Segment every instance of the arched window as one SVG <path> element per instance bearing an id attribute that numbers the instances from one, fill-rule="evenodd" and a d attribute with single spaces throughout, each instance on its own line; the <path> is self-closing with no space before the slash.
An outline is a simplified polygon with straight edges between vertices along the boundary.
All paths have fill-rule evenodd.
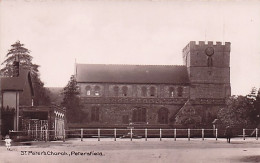
<path id="1" fill-rule="evenodd" d="M 119 87 L 117 86 L 115 86 L 113 87 L 114 91 L 114 96 L 118 96 L 119 94 Z"/>
<path id="2" fill-rule="evenodd" d="M 86 88 L 85 88 L 87 96 L 90 96 L 91 94 L 91 87 L 90 86 L 86 86 Z"/>
<path id="3" fill-rule="evenodd" d="M 92 108 L 91 109 L 91 121 L 98 122 L 99 120 L 99 108 L 98 107 L 94 107 Z"/>
<path id="4" fill-rule="evenodd" d="M 177 94 L 180 98 L 183 94 L 183 88 L 182 87 L 178 87 L 177 90 Z"/>
<path id="5" fill-rule="evenodd" d="M 133 111 L 132 121 L 135 122 L 146 122 L 146 108 L 134 108 Z"/>
<path id="6" fill-rule="evenodd" d="M 95 89 L 95 96 L 99 96 L 100 94 L 100 87 L 99 86 L 95 86 L 94 91 Z"/>
<path id="7" fill-rule="evenodd" d="M 169 97 L 174 97 L 174 87 L 169 87 Z"/>
<path id="8" fill-rule="evenodd" d="M 141 90 L 141 95 L 144 97 L 148 96 L 147 95 L 147 89 L 144 85 Z"/>
<path id="9" fill-rule="evenodd" d="M 150 87 L 150 96 L 153 96 L 151 97 L 155 96 L 155 87 Z"/>
<path id="10" fill-rule="evenodd" d="M 158 122 L 161 124 L 168 124 L 168 114 L 169 112 L 167 108 L 161 108 L 160 110 L 159 108 L 158 115 Z"/>
<path id="11" fill-rule="evenodd" d="M 127 96 L 128 88 L 127 86 L 123 86 L 122 89 L 123 96 Z"/>

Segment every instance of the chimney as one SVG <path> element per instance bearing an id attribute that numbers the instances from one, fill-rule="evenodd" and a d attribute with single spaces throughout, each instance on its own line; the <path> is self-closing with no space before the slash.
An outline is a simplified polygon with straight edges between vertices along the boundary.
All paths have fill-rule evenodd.
<path id="1" fill-rule="evenodd" d="M 13 64 L 14 69 L 13 72 L 13 77 L 18 77 L 19 75 L 19 61 L 14 61 Z"/>

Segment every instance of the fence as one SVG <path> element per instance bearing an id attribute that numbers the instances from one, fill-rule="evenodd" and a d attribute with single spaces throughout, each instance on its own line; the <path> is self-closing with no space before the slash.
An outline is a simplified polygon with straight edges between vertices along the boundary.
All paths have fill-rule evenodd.
<path id="1" fill-rule="evenodd" d="M 146 142 L 150 138 L 159 138 L 160 142 L 164 138 L 172 138 L 176 141 L 179 138 L 187 138 L 188 142 L 192 138 L 199 138 L 203 140 L 206 138 L 213 138 L 216 140 L 221 137 L 224 137 L 225 129 L 136 129 L 132 128 L 124 129 L 116 129 L 118 128 L 110 129 L 85 129 L 75 129 L 65 130 L 64 128 L 62 135 L 57 136 L 54 130 L 39 130 L 17 131 L 9 131 L 12 138 L 22 141 L 23 139 L 28 140 L 46 141 L 53 140 L 61 140 L 65 141 L 67 137 L 68 138 L 80 138 L 82 142 L 84 138 L 96 138 L 99 142 L 103 138 L 113 138 L 115 142 L 119 138 L 129 138 L 130 140 L 144 138 Z M 258 140 L 259 129 L 233 129 L 234 137 L 242 137 L 244 141 L 248 137 L 255 137 L 256 140 Z"/>

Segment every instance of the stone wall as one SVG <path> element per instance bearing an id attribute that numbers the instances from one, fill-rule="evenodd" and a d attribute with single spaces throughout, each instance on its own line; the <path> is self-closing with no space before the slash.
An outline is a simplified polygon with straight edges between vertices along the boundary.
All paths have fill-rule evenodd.
<path id="1" fill-rule="evenodd" d="M 154 124 L 161 124 L 158 122 L 159 110 L 159 109 L 164 108 L 165 108 L 169 111 L 168 116 L 168 124 L 173 124 L 175 115 L 180 109 L 183 105 L 139 105 L 119 104 L 101 104 L 103 105 L 97 104 L 85 104 L 83 111 L 88 115 L 86 118 L 87 119 L 89 124 L 105 124 L 109 125 L 114 124 L 114 125 L 123 124 L 128 124 L 133 121 L 133 110 L 137 108 L 145 108 L 146 110 L 146 121 L 141 123 L 153 125 Z M 91 118 L 91 108 L 99 108 L 99 121 L 92 121 Z M 124 121 L 124 116 L 128 117 L 128 121 Z"/>

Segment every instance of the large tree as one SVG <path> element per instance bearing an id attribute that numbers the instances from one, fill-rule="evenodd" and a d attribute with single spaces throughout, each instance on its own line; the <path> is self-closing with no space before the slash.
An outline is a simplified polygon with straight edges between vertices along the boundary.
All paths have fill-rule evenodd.
<path id="1" fill-rule="evenodd" d="M 50 100 L 46 92 L 47 91 L 44 87 L 44 83 L 40 80 L 39 69 L 38 71 L 39 65 L 31 63 L 33 58 L 30 54 L 31 51 L 24 47 L 24 44 L 20 43 L 20 41 L 18 41 L 11 45 L 11 48 L 6 55 L 6 59 L 3 61 L 2 65 L 4 65 L 4 66 L 0 71 L 1 76 L 8 77 L 10 77 L 17 76 L 17 72 L 15 67 L 14 62 L 19 62 L 20 67 L 24 68 L 25 69 L 30 70 L 32 78 L 33 85 L 34 91 L 34 104 L 37 105 L 45 105 L 50 104 Z"/>
<path id="2" fill-rule="evenodd" d="M 83 110 L 82 112 L 82 109 L 83 107 L 79 96 L 80 92 L 74 75 L 72 75 L 68 83 L 64 88 L 62 93 L 64 97 L 62 103 L 62 107 L 63 105 L 66 109 L 67 121 L 70 123 L 78 123 L 82 122 L 87 121 L 87 117 Z"/>
<path id="3" fill-rule="evenodd" d="M 234 127 L 242 126 L 244 127 L 249 125 L 250 121 L 248 117 L 247 106 L 246 98 L 243 96 L 231 96 L 227 101 L 227 106 L 221 109 L 218 113 L 218 117 L 225 126 L 229 126 L 227 125 Z"/>
<path id="4" fill-rule="evenodd" d="M 227 101 L 227 105 L 226 107 L 221 109 L 218 113 L 218 117 L 225 126 L 229 125 L 235 127 L 241 127 L 254 126 L 258 125 L 259 121 L 259 116 L 260 112 L 259 111 L 260 97 L 259 91 L 257 95 L 257 90 L 254 86 L 251 91 L 248 95 L 244 96 L 234 96 L 230 97 Z"/>

